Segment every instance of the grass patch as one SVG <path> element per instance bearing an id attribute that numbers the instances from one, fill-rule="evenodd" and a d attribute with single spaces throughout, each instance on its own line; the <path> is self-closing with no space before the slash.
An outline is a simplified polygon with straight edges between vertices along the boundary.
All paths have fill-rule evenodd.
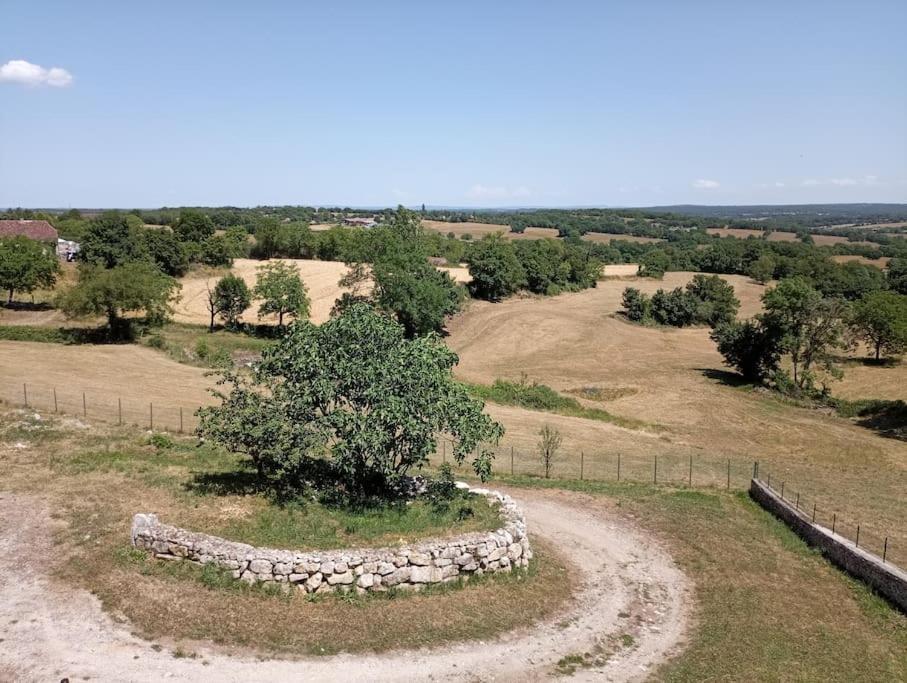
<path id="1" fill-rule="evenodd" d="M 637 394 L 638 390 L 633 387 L 608 387 L 587 386 L 583 387 L 568 389 L 566 393 L 591 401 L 604 402 L 611 401 Z"/>
<path id="2" fill-rule="evenodd" d="M 510 405 L 572 417 L 577 417 L 602 421 L 633 429 L 657 429 L 654 425 L 637 420 L 616 416 L 602 409 L 585 407 L 574 398 L 562 395 L 547 385 L 530 382 L 524 377 L 518 382 L 514 382 L 498 379 L 491 385 L 465 383 L 465 385 L 472 395 L 481 399 L 505 405 Z"/>
<path id="3" fill-rule="evenodd" d="M 585 504 L 619 510 L 665 541 L 678 564 L 694 583 L 696 603 L 693 624 L 685 650 L 654 673 L 655 680 L 670 681 L 736 680 L 759 681 L 797 680 L 858 681 L 907 680 L 907 616 L 896 611 L 864 585 L 844 575 L 775 518 L 755 504 L 744 493 L 704 492 L 636 484 L 543 480 L 521 477 L 504 479 L 521 486 L 568 489 L 590 495 Z M 581 653 L 562 660 L 564 673 L 600 663 L 610 647 L 632 648 L 636 644 L 621 636 L 599 653 Z"/>
<path id="4" fill-rule="evenodd" d="M 258 334 L 258 327 L 252 326 L 248 328 L 250 333 L 217 329 L 213 332 L 209 332 L 208 328 L 203 326 L 179 323 L 171 323 L 143 337 L 141 343 L 151 348 L 162 351 L 177 362 L 202 367 L 217 367 L 229 362 L 245 362 L 260 355 L 263 350 L 273 343 L 273 339 L 268 337 L 266 333 Z"/>

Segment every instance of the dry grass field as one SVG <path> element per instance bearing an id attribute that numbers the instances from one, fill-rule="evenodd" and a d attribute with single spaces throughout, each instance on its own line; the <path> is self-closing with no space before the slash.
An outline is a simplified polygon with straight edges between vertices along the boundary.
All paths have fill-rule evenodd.
<path id="1" fill-rule="evenodd" d="M 618 278 L 633 277 L 637 275 L 639 271 L 639 264 L 608 264 L 603 266 L 602 271 L 602 277 L 607 278 Z"/>
<path id="2" fill-rule="evenodd" d="M 311 303 L 311 320 L 316 323 L 325 322 L 329 317 L 334 301 L 345 291 L 337 284 L 348 270 L 345 264 L 341 262 L 295 259 L 282 259 L 296 266 L 307 288 Z M 208 324 L 209 314 L 207 310 L 207 288 L 214 286 L 222 273 L 214 275 L 189 275 L 181 280 L 182 287 L 180 300 L 175 307 L 174 319 L 178 322 L 201 324 Z M 251 259 L 236 259 L 230 271 L 243 279 L 250 287 L 254 287 L 256 276 L 256 270 L 267 262 Z M 244 316 L 249 322 L 256 318 L 257 303 L 253 301 L 253 305 Z M 276 316 L 263 318 L 263 322 L 276 322 Z"/>
<path id="3" fill-rule="evenodd" d="M 881 257 L 877 259 L 871 259 L 858 255 L 835 255 L 830 258 L 837 263 L 857 262 L 866 265 L 874 266 L 880 269 L 884 269 L 890 260 L 890 257 Z"/>
<path id="4" fill-rule="evenodd" d="M 619 240 L 640 243 L 648 243 L 663 242 L 664 240 L 657 238 L 616 233 L 606 233 L 590 232 L 583 235 L 583 239 L 591 242 L 606 243 Z"/>
<path id="5" fill-rule="evenodd" d="M 518 233 L 508 232 L 506 235 L 508 239 L 515 240 L 557 239 L 560 236 L 558 230 L 553 228 L 527 227 L 523 233 Z"/>
<path id="6" fill-rule="evenodd" d="M 737 237 L 743 239 L 753 236 L 759 238 L 764 234 L 764 231 L 759 229 L 739 228 L 708 228 L 706 232 L 712 235 L 724 237 Z M 788 242 L 793 242 L 798 241 L 796 234 L 791 232 L 775 231 L 769 235 L 769 241 Z"/>
<path id="7" fill-rule="evenodd" d="M 478 239 L 488 234 L 499 233 L 506 233 L 510 232 L 510 226 L 501 224 L 493 224 L 469 222 L 451 222 L 430 220 L 424 219 L 422 222 L 423 227 L 429 230 L 445 234 L 452 232 L 458 237 L 468 234 L 472 236 L 474 239 Z"/>

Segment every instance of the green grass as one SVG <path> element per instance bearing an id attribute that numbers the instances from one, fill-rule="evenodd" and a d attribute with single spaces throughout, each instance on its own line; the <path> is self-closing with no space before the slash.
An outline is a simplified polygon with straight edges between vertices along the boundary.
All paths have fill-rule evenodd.
<path id="1" fill-rule="evenodd" d="M 178 362 L 203 367 L 215 367 L 239 356 L 256 356 L 273 343 L 273 339 L 240 332 L 217 329 L 213 332 L 209 332 L 207 327 L 180 323 L 171 323 L 143 337 L 141 343 L 151 348 L 163 351 Z"/>
<path id="2" fill-rule="evenodd" d="M 24 325 L 18 326 L 0 325 L 0 340 L 66 344 L 72 344 L 81 343 L 82 330 Z"/>
<path id="3" fill-rule="evenodd" d="M 572 417 L 577 417 L 602 421 L 633 429 L 657 429 L 657 426 L 638 420 L 616 416 L 602 409 L 585 407 L 574 398 L 564 396 L 546 385 L 535 382 L 530 383 L 524 378 L 519 383 L 498 379 L 491 385 L 464 383 L 470 393 L 477 398 L 505 405 L 510 405 Z"/>
<path id="4" fill-rule="evenodd" d="M 568 489 L 600 497 L 600 504 L 614 508 L 662 540 L 679 566 L 694 584 L 694 613 L 686 647 L 680 654 L 653 673 L 654 680 L 690 682 L 708 680 L 789 681 L 884 681 L 907 680 L 907 619 L 861 583 L 849 578 L 807 545 L 786 526 L 750 500 L 746 494 L 691 490 L 638 484 L 544 480 L 522 477 L 503 477 L 503 481 L 521 486 Z M 596 665 L 614 647 L 631 647 L 635 644 L 619 637 L 600 653 L 577 653 L 562 660 L 562 673 L 575 672 L 579 667 Z"/>

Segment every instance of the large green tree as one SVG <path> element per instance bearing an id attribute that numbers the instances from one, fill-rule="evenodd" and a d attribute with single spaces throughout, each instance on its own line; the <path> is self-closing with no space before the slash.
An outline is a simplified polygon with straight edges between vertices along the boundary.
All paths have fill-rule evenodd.
<path id="1" fill-rule="evenodd" d="M 106 212 L 91 222 L 81 243 L 79 258 L 82 262 L 107 268 L 112 268 L 133 261 L 148 259 L 148 250 L 142 237 L 141 228 L 130 226 L 127 216 L 118 212 Z"/>
<path id="2" fill-rule="evenodd" d="M 469 251 L 469 271 L 472 279 L 469 286 L 473 296 L 491 301 L 498 301 L 526 286 L 527 282 L 526 272 L 518 258 L 514 246 L 499 234 L 492 234 L 481 238 Z M 540 282 L 548 275 L 538 270 L 536 274 Z"/>
<path id="3" fill-rule="evenodd" d="M 202 243 L 214 234 L 215 230 L 215 226 L 212 220 L 206 213 L 193 209 L 186 209 L 180 212 L 180 216 L 173 226 L 174 231 L 181 241 L 190 242 Z"/>
<path id="4" fill-rule="evenodd" d="M 102 315 L 106 316 L 110 334 L 115 338 L 124 338 L 130 336 L 132 330 L 131 321 L 123 317 L 127 313 L 143 313 L 148 323 L 157 324 L 164 322 L 172 310 L 170 303 L 181 285 L 174 279 L 164 274 L 150 262 L 136 261 L 106 269 L 100 266 L 84 265 L 80 268 L 78 284 L 62 296 L 60 303 L 66 314 L 76 317 Z"/>
<path id="5" fill-rule="evenodd" d="M 870 292 L 854 305 L 850 322 L 851 331 L 856 338 L 864 342 L 873 349 L 876 361 L 880 359 L 883 352 L 887 355 L 897 355 L 907 350 L 907 296 L 889 291 Z"/>
<path id="6" fill-rule="evenodd" d="M 794 383 L 798 389 L 811 388 L 814 382 L 816 368 L 821 368 L 833 376 L 840 375 L 834 363 L 833 351 L 844 347 L 844 321 L 847 309 L 840 300 L 824 298 L 806 279 L 796 277 L 783 280 L 775 287 L 767 291 L 762 298 L 765 311 L 762 317 L 763 324 L 778 333 L 783 351 L 790 357 Z"/>
<path id="7" fill-rule="evenodd" d="M 274 261 L 262 266 L 257 269 L 257 281 L 253 292 L 255 297 L 262 300 L 258 313 L 259 318 L 272 314 L 278 316 L 278 326 L 283 327 L 284 316 L 288 315 L 294 319 L 307 318 L 309 314 L 310 302 L 305 286 L 300 277 L 296 266 L 282 261 Z"/>
<path id="8" fill-rule="evenodd" d="M 276 345 L 267 349 L 251 375 L 228 370 L 222 378 L 221 405 L 200 409 L 198 434 L 233 451 L 249 455 L 263 479 L 282 490 L 298 490 L 307 484 L 332 489 L 351 499 L 393 496 L 402 477 L 424 465 L 443 434 L 454 441 L 453 457 L 460 463 L 471 457 L 473 470 L 484 479 L 490 474 L 492 453 L 482 445 L 500 439 L 504 429 L 483 413 L 483 403 L 473 398 L 451 375 L 458 358 L 434 335 L 408 339 L 402 326 L 365 303 L 355 303 L 320 327 L 305 321 L 292 326 Z"/>
<path id="9" fill-rule="evenodd" d="M 53 248 L 22 236 L 0 239 L 0 289 L 8 293 L 8 302 L 12 303 L 15 292 L 30 293 L 39 288 L 50 288 L 54 286 L 59 270 L 59 265 Z"/>

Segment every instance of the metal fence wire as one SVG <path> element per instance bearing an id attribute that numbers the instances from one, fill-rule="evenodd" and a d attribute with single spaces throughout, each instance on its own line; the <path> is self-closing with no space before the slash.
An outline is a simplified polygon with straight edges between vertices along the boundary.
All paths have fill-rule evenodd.
<path id="1" fill-rule="evenodd" d="M 494 453 L 492 474 L 608 482 L 630 482 L 696 488 L 718 488 L 728 490 L 747 490 L 759 466 L 750 461 L 699 454 L 692 455 L 626 453 L 609 448 L 604 444 L 578 450 L 564 449 L 546 466 L 536 450 L 504 442 L 495 446 L 483 445 Z M 146 400 L 133 396 L 120 396 L 101 391 L 27 382 L 17 386 L 0 383 L 0 399 L 12 405 L 84 419 L 178 433 L 193 433 L 199 423 L 196 414 L 199 404 L 179 400 L 178 390 L 167 402 Z M 782 497 L 824 527 L 893 564 L 907 567 L 907 544 L 883 532 L 870 520 L 860 520 L 840 514 L 832 504 L 821 501 L 777 476 L 767 473 L 761 479 Z M 456 472 L 463 474 L 470 471 L 468 464 L 458 465 L 453 458 L 454 442 L 444 437 L 438 439 L 437 451 L 429 458 L 431 466 L 450 463 Z"/>

